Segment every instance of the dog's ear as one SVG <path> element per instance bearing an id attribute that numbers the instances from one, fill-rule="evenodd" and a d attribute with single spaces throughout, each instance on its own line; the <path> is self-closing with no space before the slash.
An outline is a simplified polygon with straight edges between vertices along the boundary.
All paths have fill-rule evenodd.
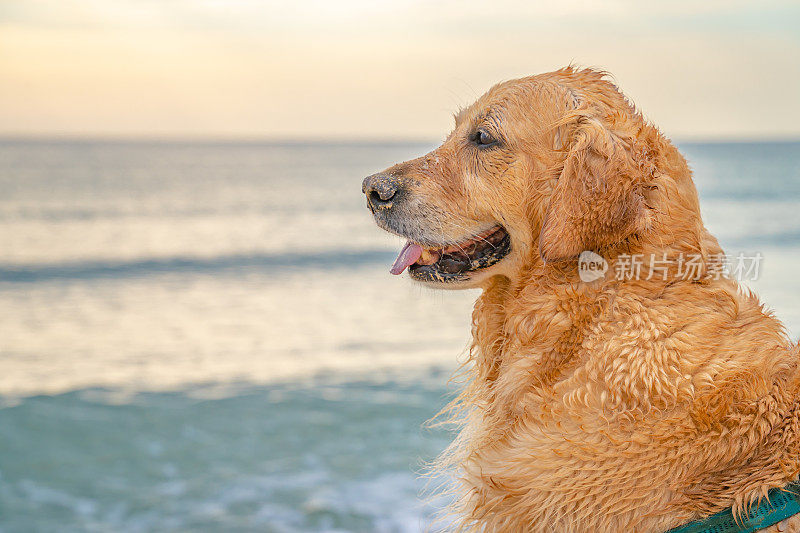
<path id="1" fill-rule="evenodd" d="M 643 194 L 643 186 L 653 172 L 645 151 L 637 149 L 633 138 L 624 139 L 614 134 L 598 119 L 585 116 L 580 117 L 571 137 L 571 143 L 543 221 L 539 244 L 540 254 L 545 261 L 556 261 L 575 257 L 585 250 L 593 250 L 619 242 L 634 233 L 646 229 L 649 215 Z"/>

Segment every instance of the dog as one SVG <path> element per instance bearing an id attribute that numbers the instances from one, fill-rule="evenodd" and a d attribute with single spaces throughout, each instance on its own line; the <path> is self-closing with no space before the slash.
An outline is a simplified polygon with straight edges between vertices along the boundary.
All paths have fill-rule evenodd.
<path id="1" fill-rule="evenodd" d="M 408 240 L 391 269 L 431 287 L 453 289 L 482 288 L 473 311 L 473 341 L 466 369 L 468 380 L 459 397 L 446 410 L 461 426 L 457 437 L 439 460 L 440 468 L 456 470 L 458 482 L 453 528 L 463 531 L 663 532 L 729 509 L 738 520 L 769 493 L 796 480 L 800 471 L 800 423 L 798 349 L 781 324 L 755 297 L 724 272 L 723 250 L 704 225 L 690 168 L 675 146 L 637 110 L 603 72 L 569 66 L 558 71 L 500 83 L 455 116 L 455 127 L 440 147 L 423 156 L 365 178 L 362 188 L 377 226 Z M 767 531 L 800 530 L 800 514 L 771 526 Z M 637 257 L 642 275 L 618 275 L 618 265 L 630 264 Z M 587 282 L 580 259 L 588 254 L 599 264 Z"/>

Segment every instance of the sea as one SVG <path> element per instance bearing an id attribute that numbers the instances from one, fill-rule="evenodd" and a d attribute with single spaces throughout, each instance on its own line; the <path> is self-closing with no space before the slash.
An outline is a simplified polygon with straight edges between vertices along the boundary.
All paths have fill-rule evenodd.
<path id="1" fill-rule="evenodd" d="M 460 389 L 454 373 L 466 357 L 474 291 L 433 291 L 387 272 L 402 242 L 374 227 L 361 192 L 362 177 L 431 150 L 435 143 L 290 143 L 0 139 L 0 532 L 414 532 L 438 529 L 444 500 L 423 473 L 453 435 L 427 423 Z M 800 325 L 800 142 L 728 143 L 678 143 L 695 172 L 705 222 L 730 254 L 761 254 L 760 270 L 746 284 L 761 295 L 796 340 Z"/>

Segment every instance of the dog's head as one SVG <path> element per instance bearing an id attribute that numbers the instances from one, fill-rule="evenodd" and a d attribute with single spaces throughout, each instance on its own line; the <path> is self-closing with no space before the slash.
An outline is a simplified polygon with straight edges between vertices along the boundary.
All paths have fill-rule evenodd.
<path id="1" fill-rule="evenodd" d="M 568 69 L 507 82 L 497 85 L 456 116 L 456 126 L 441 146 L 430 153 L 366 178 L 362 186 L 369 206 L 379 227 L 408 239 L 391 272 L 398 274 L 408 267 L 412 279 L 443 287 L 462 288 L 478 286 L 494 275 L 516 276 L 523 267 L 569 259 L 586 250 L 598 250 L 615 244 L 649 228 L 653 214 L 648 197 L 654 170 L 645 131 L 652 130 L 614 85 L 596 71 Z"/>

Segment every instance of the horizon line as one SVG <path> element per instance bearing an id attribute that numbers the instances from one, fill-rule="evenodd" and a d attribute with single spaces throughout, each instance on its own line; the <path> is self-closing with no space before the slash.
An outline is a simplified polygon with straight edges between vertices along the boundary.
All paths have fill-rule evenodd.
<path id="1" fill-rule="evenodd" d="M 418 137 L 364 136 L 352 136 L 344 138 L 337 138 L 311 135 L 307 136 L 292 135 L 283 137 L 272 135 L 207 134 L 195 135 L 173 134 L 61 133 L 8 133 L 0 132 L 0 143 L 73 143 L 188 144 L 260 144 L 277 146 L 326 145 L 407 145 L 440 144 L 442 140 Z M 793 135 L 687 136 L 666 137 L 677 144 L 789 144 L 800 143 L 800 134 Z"/>

